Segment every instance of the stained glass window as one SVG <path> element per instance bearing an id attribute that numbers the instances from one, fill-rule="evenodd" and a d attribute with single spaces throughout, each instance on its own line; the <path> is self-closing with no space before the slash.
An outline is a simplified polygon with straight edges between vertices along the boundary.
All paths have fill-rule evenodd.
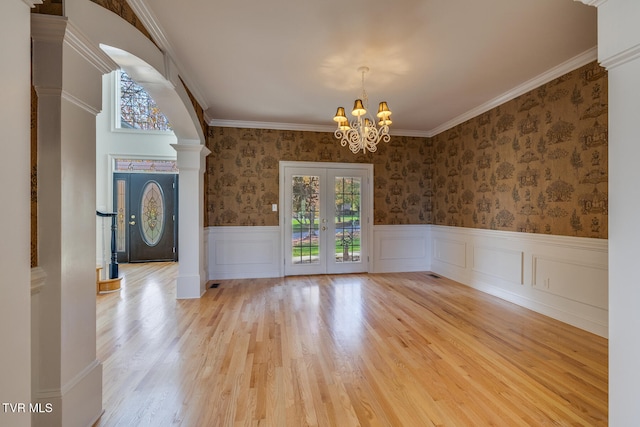
<path id="1" fill-rule="evenodd" d="M 171 127 L 166 117 L 160 110 L 154 101 L 144 88 L 131 79 L 122 69 L 119 74 L 120 78 L 120 127 L 124 129 L 154 130 L 161 131 L 172 131 Z"/>

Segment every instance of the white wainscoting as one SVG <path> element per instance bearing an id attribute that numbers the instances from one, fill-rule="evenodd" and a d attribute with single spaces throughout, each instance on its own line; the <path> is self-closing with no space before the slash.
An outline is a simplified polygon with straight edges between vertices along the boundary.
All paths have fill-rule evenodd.
<path id="1" fill-rule="evenodd" d="M 608 240 L 509 232 L 438 226 L 429 226 L 432 245 L 432 256 L 430 267 L 433 272 L 599 335 L 608 337 Z"/>
<path id="2" fill-rule="evenodd" d="M 373 242 L 369 269 L 370 273 L 430 271 L 604 337 L 608 337 L 608 240 L 595 239 L 427 225 L 387 225 L 373 227 Z M 246 278 L 281 277 L 283 272 L 281 240 L 279 227 L 209 227 L 206 231 L 208 267 L 208 280 Z"/>
<path id="3" fill-rule="evenodd" d="M 282 277 L 282 261 L 279 226 L 231 227 L 211 227 L 207 228 L 208 280 L 215 280 L 245 278 Z"/>
<path id="4" fill-rule="evenodd" d="M 426 271 L 430 269 L 430 255 L 431 247 L 429 226 L 423 225 L 387 225 L 373 227 L 373 255 L 371 273 L 395 272 Z"/>

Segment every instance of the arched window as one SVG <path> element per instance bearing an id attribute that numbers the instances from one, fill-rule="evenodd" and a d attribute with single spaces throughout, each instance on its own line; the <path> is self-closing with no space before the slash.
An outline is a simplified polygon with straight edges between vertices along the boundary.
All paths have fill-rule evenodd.
<path id="1" fill-rule="evenodd" d="M 119 70 L 119 77 L 120 120 L 119 127 L 123 129 L 131 129 L 161 131 L 172 131 L 171 127 L 166 117 L 160 110 L 155 102 L 142 86 L 139 85 L 128 76 L 124 70 Z"/>

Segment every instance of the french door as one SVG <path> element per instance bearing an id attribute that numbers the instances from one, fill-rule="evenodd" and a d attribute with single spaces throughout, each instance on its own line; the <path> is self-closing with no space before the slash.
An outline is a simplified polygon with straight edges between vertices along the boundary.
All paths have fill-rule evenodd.
<path id="1" fill-rule="evenodd" d="M 372 165 L 351 164 L 288 162 L 281 162 L 281 190 L 283 188 L 281 220 L 284 241 L 285 275 L 328 274 L 366 272 L 368 268 L 369 223 L 372 209 L 372 199 L 370 183 L 372 172 Z"/>

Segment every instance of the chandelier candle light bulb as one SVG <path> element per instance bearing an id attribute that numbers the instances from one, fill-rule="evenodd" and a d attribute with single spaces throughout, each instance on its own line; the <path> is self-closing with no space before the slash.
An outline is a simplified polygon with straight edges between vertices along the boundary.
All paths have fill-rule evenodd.
<path id="1" fill-rule="evenodd" d="M 338 107 L 336 114 L 333 119 L 337 124 L 337 128 L 334 134 L 337 139 L 339 139 L 343 147 L 348 144 L 351 151 L 355 154 L 361 151 L 365 151 L 376 152 L 379 141 L 390 142 L 389 127 L 392 122 L 390 117 L 391 112 L 386 102 L 380 102 L 377 114 L 379 128 L 376 127 L 375 121 L 371 115 L 367 110 L 368 106 L 368 97 L 364 87 L 364 75 L 370 68 L 362 66 L 357 70 L 362 73 L 362 91 L 361 98 L 355 100 L 353 109 L 351 113 L 355 118 L 350 123 L 346 116 L 344 107 Z"/>

